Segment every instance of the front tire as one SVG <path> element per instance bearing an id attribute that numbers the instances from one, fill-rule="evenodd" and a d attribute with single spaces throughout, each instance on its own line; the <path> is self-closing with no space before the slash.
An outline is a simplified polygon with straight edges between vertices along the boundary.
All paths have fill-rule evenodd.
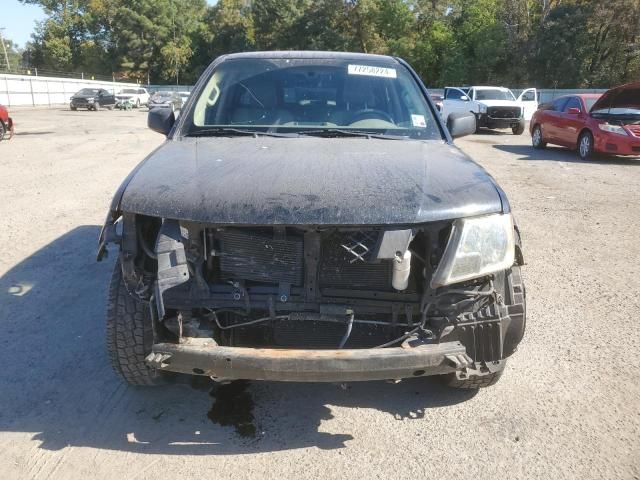
<path id="1" fill-rule="evenodd" d="M 546 148 L 547 144 L 543 139 L 541 127 L 538 125 L 536 125 L 533 130 L 532 135 L 532 146 L 536 149 L 542 149 Z"/>
<path id="2" fill-rule="evenodd" d="M 1 142 L 4 138 L 7 131 L 7 129 L 2 121 L 0 119 L 0 140 Z"/>
<path id="3" fill-rule="evenodd" d="M 493 373 L 477 376 L 479 375 L 466 375 L 462 372 L 457 372 L 441 376 L 445 385 L 452 388 L 467 389 L 474 389 L 485 388 L 493 385 L 498 382 L 504 371 L 504 367 L 507 361 L 503 361 L 501 369 Z"/>
<path id="4" fill-rule="evenodd" d="M 513 126 L 512 129 L 512 133 L 515 135 L 520 135 L 524 132 L 525 128 L 525 125 L 523 121 L 516 126 Z"/>
<path id="5" fill-rule="evenodd" d="M 589 131 L 585 131 L 580 134 L 578 141 L 578 153 L 579 157 L 583 160 L 588 160 L 592 157 L 593 153 L 593 135 Z"/>
<path id="6" fill-rule="evenodd" d="M 123 281 L 119 260 L 115 267 L 110 284 L 106 319 L 107 323 L 106 340 L 112 367 L 119 376 L 130 385 L 139 385 L 150 386 L 164 383 L 160 373 L 148 367 L 145 363 L 145 358 L 151 351 L 153 340 L 152 320 L 149 305 L 134 299 L 127 291 Z"/>

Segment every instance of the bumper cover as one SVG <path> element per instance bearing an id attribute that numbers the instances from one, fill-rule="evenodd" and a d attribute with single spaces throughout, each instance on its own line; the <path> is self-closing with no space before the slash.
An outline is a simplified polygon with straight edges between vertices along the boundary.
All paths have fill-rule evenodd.
<path id="1" fill-rule="evenodd" d="M 471 366 L 473 362 L 459 341 L 411 346 L 406 342 L 402 347 L 375 349 L 316 350 L 294 349 L 262 349 L 218 346 L 209 339 L 194 339 L 184 344 L 156 343 L 146 361 L 150 367 L 163 371 L 210 376 L 218 379 L 233 380 L 237 379 L 300 382 L 345 382 L 396 379 L 449 373 Z"/>
<path id="2" fill-rule="evenodd" d="M 497 118 L 491 117 L 485 113 L 480 113 L 475 115 L 478 122 L 478 126 L 482 127 L 491 128 L 510 128 L 524 122 L 524 118 Z"/>
<path id="3" fill-rule="evenodd" d="M 632 136 L 627 136 L 627 137 L 619 135 L 602 133 L 598 132 L 595 140 L 594 151 L 598 153 L 618 155 L 640 156 L 640 137 Z"/>

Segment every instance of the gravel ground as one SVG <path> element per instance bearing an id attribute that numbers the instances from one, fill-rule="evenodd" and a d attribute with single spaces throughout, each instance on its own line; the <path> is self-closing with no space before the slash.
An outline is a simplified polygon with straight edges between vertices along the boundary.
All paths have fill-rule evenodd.
<path id="1" fill-rule="evenodd" d="M 640 241 L 640 159 L 601 159 L 581 163 L 573 152 L 558 148 L 534 152 L 527 136 L 485 133 L 456 142 L 494 175 L 510 197 L 523 234 L 527 265 L 524 272 L 528 293 L 528 331 L 499 384 L 476 394 L 445 389 L 433 380 L 415 379 L 395 385 L 384 383 L 351 384 L 348 389 L 322 384 L 253 383 L 231 400 L 252 408 L 256 438 L 244 438 L 232 427 L 212 423 L 208 416 L 214 401 L 206 386 L 177 385 L 154 390 L 127 388 L 111 372 L 104 345 L 104 314 L 106 290 L 114 260 L 95 263 L 96 238 L 114 190 L 134 165 L 163 139 L 145 128 L 146 114 L 139 112 L 45 110 L 13 110 L 18 136 L 0 145 L 0 241 L 5 250 L 0 258 L 0 362 L 4 368 L 0 376 L 0 478 L 107 479 L 138 478 L 382 478 L 640 478 L 640 330 L 636 324 L 640 305 Z"/>

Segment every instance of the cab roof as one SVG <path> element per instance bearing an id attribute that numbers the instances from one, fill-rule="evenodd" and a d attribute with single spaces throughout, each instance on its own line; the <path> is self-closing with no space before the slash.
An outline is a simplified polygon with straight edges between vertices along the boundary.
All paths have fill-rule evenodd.
<path id="1" fill-rule="evenodd" d="M 222 57 L 223 60 L 244 59 L 336 59 L 347 60 L 368 61 L 384 61 L 397 64 L 401 63 L 394 57 L 383 55 L 358 53 L 344 52 L 316 51 L 260 51 L 258 52 L 245 52 L 229 54 Z"/>

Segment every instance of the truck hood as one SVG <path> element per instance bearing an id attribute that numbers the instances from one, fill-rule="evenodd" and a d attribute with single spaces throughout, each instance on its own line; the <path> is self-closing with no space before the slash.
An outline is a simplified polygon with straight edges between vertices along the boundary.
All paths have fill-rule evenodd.
<path id="1" fill-rule="evenodd" d="M 489 107 L 503 106 L 514 107 L 519 107 L 521 106 L 520 102 L 507 100 L 479 100 L 476 102 L 484 104 Z"/>
<path id="2" fill-rule="evenodd" d="M 312 137 L 286 138 L 261 137 L 207 138 L 168 140 L 138 166 L 121 186 L 119 205 L 116 197 L 112 207 L 122 211 L 152 216 L 219 224 L 265 225 L 273 224 L 297 225 L 366 225 L 411 224 L 508 211 L 508 204 L 502 205 L 502 193 L 488 173 L 453 146 L 440 141 L 395 140 L 347 138 L 332 139 Z"/>

